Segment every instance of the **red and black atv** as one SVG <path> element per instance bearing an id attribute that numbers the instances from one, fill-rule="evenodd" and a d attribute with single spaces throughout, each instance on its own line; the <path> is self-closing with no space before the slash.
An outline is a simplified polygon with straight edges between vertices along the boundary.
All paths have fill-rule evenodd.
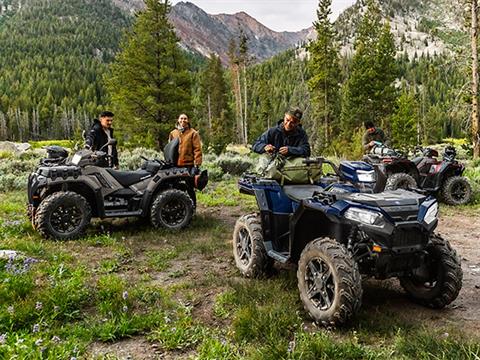
<path id="1" fill-rule="evenodd" d="M 417 188 L 418 186 L 419 173 L 415 163 L 410 160 L 402 152 L 390 148 L 379 142 L 376 142 L 376 144 L 368 154 L 364 155 L 363 160 L 368 163 L 374 166 L 376 174 L 376 184 L 373 192 L 380 192 L 387 190 Z"/>
<path id="2" fill-rule="evenodd" d="M 416 166 L 419 172 L 418 184 L 420 188 L 434 194 L 438 194 L 443 201 L 450 205 L 462 205 L 467 203 L 471 200 L 472 190 L 467 178 L 462 176 L 465 169 L 464 164 L 460 163 L 456 160 L 456 149 L 452 146 L 447 146 L 444 151 L 442 159 L 438 159 L 439 153 L 435 149 L 416 147 L 421 152 L 423 156 L 415 157 L 412 161 Z"/>
<path id="3" fill-rule="evenodd" d="M 456 149 L 452 146 L 446 146 L 443 156 L 443 159 L 439 160 L 437 151 L 433 149 L 417 147 L 416 149 L 422 151 L 422 156 L 416 157 L 410 160 L 403 154 L 395 150 L 390 149 L 379 143 L 372 149 L 371 153 L 364 156 L 364 160 L 375 166 L 377 177 L 377 181 L 374 192 L 380 192 L 384 190 L 394 190 L 400 188 L 406 189 L 413 188 L 420 188 L 428 193 L 436 196 L 449 205 L 461 205 L 469 202 L 472 194 L 471 186 L 466 178 L 462 176 L 465 168 L 465 166 L 456 160 Z"/>

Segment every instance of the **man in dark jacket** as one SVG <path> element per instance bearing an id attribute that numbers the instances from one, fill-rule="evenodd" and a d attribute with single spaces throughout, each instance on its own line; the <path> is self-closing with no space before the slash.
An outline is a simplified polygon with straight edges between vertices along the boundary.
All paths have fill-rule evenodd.
<path id="1" fill-rule="evenodd" d="M 308 142 L 308 138 L 300 123 L 303 114 L 301 110 L 297 108 L 286 112 L 283 120 L 280 120 L 276 126 L 269 129 L 260 136 L 255 142 L 252 147 L 253 151 L 257 153 L 272 153 L 276 151 L 285 156 L 295 156 L 306 157 L 310 156 L 310 146 Z"/>
<path id="2" fill-rule="evenodd" d="M 95 119 L 93 124 L 85 139 L 85 147 L 93 151 L 100 150 L 113 136 L 113 130 L 112 125 L 114 114 L 109 111 L 105 111 L 100 114 L 99 120 Z M 107 152 L 109 156 L 109 167 L 118 168 L 118 155 L 117 150 L 115 145 L 110 145 L 102 150 Z"/>
<path id="3" fill-rule="evenodd" d="M 376 127 L 372 121 L 365 121 L 364 124 L 365 129 L 366 129 L 362 139 L 362 143 L 364 152 L 367 153 L 376 145 L 376 142 L 379 142 L 388 146 L 388 142 L 386 138 L 385 134 L 382 129 Z"/>

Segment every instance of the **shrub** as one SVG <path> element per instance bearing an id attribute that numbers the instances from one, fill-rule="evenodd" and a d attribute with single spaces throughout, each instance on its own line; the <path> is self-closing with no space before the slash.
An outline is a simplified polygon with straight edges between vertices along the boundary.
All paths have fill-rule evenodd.
<path id="1" fill-rule="evenodd" d="M 253 161 L 249 158 L 245 156 L 242 156 L 230 154 L 226 154 L 222 155 L 217 159 L 216 163 L 222 170 L 225 173 L 238 176 L 242 174 L 253 166 Z"/>
<path id="2" fill-rule="evenodd" d="M 119 150 L 119 158 L 120 168 L 125 170 L 129 169 L 130 170 L 135 170 L 139 168 L 144 160 L 140 157 L 142 156 L 148 159 L 156 159 L 163 160 L 164 158 L 162 153 L 155 150 L 139 147 L 141 148 L 136 148 L 132 150 Z"/>
<path id="3" fill-rule="evenodd" d="M 37 149 L 42 148 L 45 146 L 56 145 L 69 149 L 73 148 L 76 144 L 76 142 L 72 140 L 45 140 L 41 141 L 30 141 L 29 143 L 32 147 L 33 149 Z"/>

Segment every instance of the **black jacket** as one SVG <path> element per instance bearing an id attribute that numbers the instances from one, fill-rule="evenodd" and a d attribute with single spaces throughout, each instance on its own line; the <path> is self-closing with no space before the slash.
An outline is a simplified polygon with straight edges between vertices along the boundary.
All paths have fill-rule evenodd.
<path id="1" fill-rule="evenodd" d="M 108 137 L 103 129 L 99 120 L 95 119 L 93 124 L 91 128 L 86 137 L 85 144 L 94 151 L 99 150 L 108 142 Z M 115 145 L 113 145 L 112 154 L 112 162 L 113 166 L 118 166 L 119 163 L 117 150 Z M 111 127 L 110 132 L 111 139 L 113 136 L 114 131 Z M 104 148 L 102 151 L 108 152 L 108 148 Z"/>
<path id="2" fill-rule="evenodd" d="M 288 148 L 288 155 L 307 157 L 310 156 L 310 147 L 306 133 L 300 125 L 290 132 L 286 132 L 283 127 L 283 120 L 280 120 L 276 126 L 269 129 L 262 134 L 255 142 L 252 147 L 253 151 L 260 154 L 265 153 L 264 147 L 269 144 L 274 145 L 277 151 L 280 147 L 287 146 Z"/>

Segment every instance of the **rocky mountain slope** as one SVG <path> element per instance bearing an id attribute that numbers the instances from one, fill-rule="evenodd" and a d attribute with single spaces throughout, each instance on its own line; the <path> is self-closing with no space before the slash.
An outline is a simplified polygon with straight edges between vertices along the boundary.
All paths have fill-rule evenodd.
<path id="1" fill-rule="evenodd" d="M 249 38 L 249 49 L 255 61 L 259 62 L 287 49 L 306 42 L 316 36 L 313 27 L 297 32 L 276 32 L 269 29 L 247 14 L 242 12 L 230 15 L 226 14 L 211 15 L 189 2 L 178 2 L 172 9 L 170 18 L 176 29 L 183 47 L 204 56 L 214 53 L 218 54 L 225 64 L 227 60 L 227 50 L 230 39 L 238 37 L 240 30 Z M 464 30 L 464 11 L 459 0 L 379 0 L 383 17 L 390 23 L 399 54 L 407 53 L 409 57 L 427 55 L 432 56 L 452 51 L 456 47 L 465 44 L 467 34 Z M 335 22 L 343 54 L 351 54 L 357 27 L 365 8 L 361 1 L 357 1 L 354 5 L 346 9 Z M 132 12 L 141 8 L 144 3 L 140 0 L 111 0 L 117 5 Z"/>
<path id="2" fill-rule="evenodd" d="M 402 54 L 406 52 L 410 58 L 423 55 L 433 56 L 438 54 L 449 53 L 468 42 L 468 31 L 465 31 L 465 13 L 461 4 L 461 0 L 379 0 L 384 21 L 389 21 L 393 33 L 398 53 Z M 347 55 L 352 53 L 356 30 L 362 15 L 365 11 L 365 7 L 358 1 L 354 5 L 345 10 L 334 23 L 339 35 L 339 39 L 342 46 L 342 52 Z"/>

